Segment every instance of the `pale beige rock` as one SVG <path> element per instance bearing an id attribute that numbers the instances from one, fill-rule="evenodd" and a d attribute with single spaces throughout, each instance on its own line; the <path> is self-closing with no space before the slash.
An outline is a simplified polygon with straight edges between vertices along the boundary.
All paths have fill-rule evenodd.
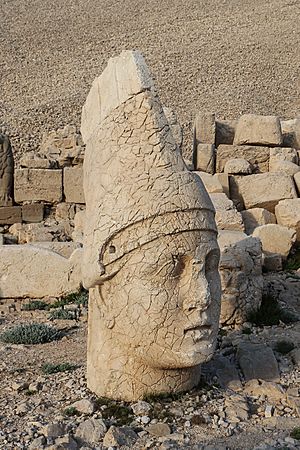
<path id="1" fill-rule="evenodd" d="M 56 220 L 73 220 L 75 216 L 76 212 L 76 205 L 75 205 L 71 203 L 62 202 L 62 203 L 57 204 L 55 210 L 55 216 Z"/>
<path id="2" fill-rule="evenodd" d="M 255 228 L 261 225 L 265 225 L 271 223 L 275 224 L 276 222 L 276 218 L 274 214 L 263 208 L 252 208 L 252 209 L 241 211 L 242 216 L 245 228 L 245 232 L 249 235 L 252 234 Z"/>
<path id="3" fill-rule="evenodd" d="M 235 131 L 237 123 L 237 121 L 235 120 L 217 120 L 216 123 L 216 130 L 215 145 L 218 146 L 221 144 L 225 144 L 232 145 L 234 140 Z"/>
<path id="4" fill-rule="evenodd" d="M 229 199 L 230 197 L 229 179 L 228 174 L 222 173 L 216 173 L 215 175 L 214 173 L 214 178 L 218 179 L 222 187 L 223 191 L 227 196 Z"/>
<path id="5" fill-rule="evenodd" d="M 62 198 L 62 172 L 60 169 L 56 170 L 44 169 L 15 169 L 15 198 L 16 202 L 31 201 L 59 202 Z"/>
<path id="6" fill-rule="evenodd" d="M 278 384 L 273 382 L 255 379 L 251 379 L 245 384 L 244 389 L 245 394 L 256 397 L 261 396 L 266 396 L 269 400 L 280 403 L 284 396 L 284 391 L 282 387 Z"/>
<path id="7" fill-rule="evenodd" d="M 49 159 L 44 155 L 41 156 L 32 151 L 27 153 L 21 157 L 19 161 L 19 165 L 21 168 L 42 169 L 53 169 L 58 167 L 57 162 L 54 160 Z"/>
<path id="8" fill-rule="evenodd" d="M 283 120 L 281 121 L 281 125 L 283 136 L 283 145 L 297 149 L 300 149 L 300 118 L 298 117 L 299 118 L 288 120 Z"/>
<path id="9" fill-rule="evenodd" d="M 207 144 L 199 143 L 196 148 L 194 156 L 194 168 L 198 171 L 206 172 L 210 174 L 214 174 L 215 170 L 215 146 L 211 144 Z"/>
<path id="10" fill-rule="evenodd" d="M 215 217 L 218 229 L 219 230 L 229 230 L 244 231 L 244 226 L 242 217 L 240 213 L 236 209 L 232 201 L 223 193 L 214 193 L 209 195 L 216 211 L 216 215 Z"/>
<path id="11" fill-rule="evenodd" d="M 22 207 L 22 221 L 24 222 L 33 223 L 37 223 L 42 221 L 44 216 L 44 204 L 42 203 L 33 203 L 31 204 L 23 204 Z"/>
<path id="12" fill-rule="evenodd" d="M 67 259 L 52 251 L 27 245 L 11 245 L 2 247 L 0 255 L 0 281 L 1 285 L 0 298 L 40 298 L 48 296 L 57 297 L 65 295 L 79 290 L 81 283 L 81 267 L 82 249 L 78 249 L 74 251 L 69 259 Z"/>
<path id="13" fill-rule="evenodd" d="M 269 145 L 273 146 L 276 145 L 280 146 L 282 143 L 282 137 L 280 121 L 278 117 L 274 116 L 266 116 L 251 114 L 245 114 L 240 117 L 237 124 L 234 141 L 234 144 L 241 145 L 245 145 L 249 144 L 256 145 Z"/>
<path id="14" fill-rule="evenodd" d="M 298 171 L 296 174 L 295 173 L 293 178 L 297 189 L 297 191 L 300 196 L 300 174 Z"/>
<path id="15" fill-rule="evenodd" d="M 265 174 L 257 174 L 239 178 L 235 177 L 234 178 L 237 184 L 239 192 L 245 207 L 245 209 L 256 208 L 258 207 L 267 209 L 271 212 L 274 212 L 276 206 L 280 200 L 286 199 L 297 198 L 297 194 L 294 186 L 293 179 L 288 175 L 281 173 L 267 173 Z"/>
<path id="16" fill-rule="evenodd" d="M 292 229 L 296 231 L 296 238 L 297 242 L 300 242 L 300 198 L 296 199 L 286 200 L 281 200 L 275 208 L 275 212 L 277 223 L 281 225 Z"/>
<path id="17" fill-rule="evenodd" d="M 293 148 L 280 147 L 276 147 L 274 148 L 270 148 L 270 153 L 269 168 L 271 169 L 272 165 L 277 162 L 280 161 L 286 161 L 298 164 L 298 155 L 297 151 Z"/>
<path id="18" fill-rule="evenodd" d="M 240 174 L 247 175 L 252 173 L 252 169 L 251 164 L 245 159 L 241 158 L 237 158 L 235 159 L 231 159 L 227 161 L 224 168 L 224 172 L 228 174 Z"/>
<path id="19" fill-rule="evenodd" d="M 268 225 L 263 225 L 256 228 L 253 233 L 253 236 L 257 237 L 261 240 L 263 252 L 268 253 L 273 253 L 280 254 L 284 260 L 286 259 L 293 245 L 296 241 L 296 231 L 280 225 L 276 224 L 266 224 Z"/>
<path id="20" fill-rule="evenodd" d="M 219 145 L 217 149 L 216 160 L 216 172 L 223 172 L 226 164 L 229 160 L 234 159 L 241 158 L 247 160 L 251 164 L 252 172 L 255 173 L 259 173 L 268 172 L 269 168 L 269 162 L 270 148 L 262 146 L 236 145 Z"/>
<path id="21" fill-rule="evenodd" d="M 199 112 L 196 116 L 194 124 L 194 141 L 196 146 L 201 143 L 204 144 L 215 144 L 216 128 L 215 113 Z"/>
<path id="22" fill-rule="evenodd" d="M 179 149 L 181 149 L 183 141 L 183 131 L 181 126 L 178 121 L 177 115 L 176 114 L 171 108 L 167 107 L 163 107 L 163 110 L 167 120 L 170 126 L 170 130 L 177 145 L 178 145 Z"/>
<path id="23" fill-rule="evenodd" d="M 284 173 L 292 177 L 297 173 L 300 171 L 300 167 L 296 164 L 289 161 L 277 161 L 273 163 L 272 162 L 272 166 L 270 163 L 270 167 L 269 171 L 271 172 L 275 172 Z"/>
<path id="24" fill-rule="evenodd" d="M 8 207 L 13 205 L 13 200 L 14 166 L 14 161 L 12 149 L 10 141 L 8 136 L 0 133 L 0 207 Z"/>
<path id="25" fill-rule="evenodd" d="M 81 135 L 77 131 L 75 125 L 67 125 L 62 129 L 60 129 L 46 133 L 43 136 L 38 156 L 41 158 L 47 159 L 59 167 L 63 167 L 83 163 L 84 153 L 85 148 L 83 144 Z"/>
<path id="26" fill-rule="evenodd" d="M 83 204 L 85 203 L 83 189 L 83 171 L 82 166 L 78 166 L 72 167 L 65 167 L 63 173 L 63 187 L 66 203 L 76 203 Z"/>
<path id="27" fill-rule="evenodd" d="M 238 242 L 243 240 L 247 238 L 246 234 L 240 231 L 236 231 L 220 230 L 218 234 L 218 242 L 221 252 L 227 247 Z"/>
<path id="28" fill-rule="evenodd" d="M 79 243 L 71 242 L 57 242 L 51 241 L 53 242 L 36 242 L 28 244 L 25 245 L 28 245 L 33 246 L 39 248 L 43 248 L 54 252 L 62 256 L 67 259 L 70 258 L 73 253 L 76 249 L 81 248 L 81 246 Z"/>
<path id="29" fill-rule="evenodd" d="M 85 210 L 79 210 L 81 211 L 77 211 L 74 218 L 74 230 L 72 234 L 72 239 L 74 242 L 83 243 L 84 221 L 85 223 Z"/>
<path id="30" fill-rule="evenodd" d="M 205 172 L 199 172 L 195 171 L 194 173 L 198 176 L 199 176 L 203 183 L 208 193 L 223 193 L 223 187 L 218 178 L 213 175 L 210 174 Z"/>
<path id="31" fill-rule="evenodd" d="M 259 308 L 262 298 L 263 287 L 262 266 L 262 259 L 261 244 L 259 239 L 250 237 L 249 237 L 231 244 L 222 249 L 219 268 L 221 279 L 222 290 L 221 305 L 221 323 L 227 325 L 240 324 L 246 321 L 250 312 Z"/>
<path id="32" fill-rule="evenodd" d="M 213 205 L 199 177 L 188 171 L 173 137 L 142 56 L 137 52 L 128 51 L 111 60 L 100 77 L 95 80 L 83 108 L 82 131 L 86 144 L 84 167 L 84 188 L 86 203 L 86 214 L 84 236 L 84 256 L 82 265 L 84 286 L 90 289 L 87 377 L 88 387 L 98 395 L 127 400 L 141 399 L 146 393 L 175 392 L 189 389 L 200 381 L 199 365 L 212 356 L 217 336 L 220 305 L 220 282 L 218 272 L 219 250 L 217 244 Z"/>

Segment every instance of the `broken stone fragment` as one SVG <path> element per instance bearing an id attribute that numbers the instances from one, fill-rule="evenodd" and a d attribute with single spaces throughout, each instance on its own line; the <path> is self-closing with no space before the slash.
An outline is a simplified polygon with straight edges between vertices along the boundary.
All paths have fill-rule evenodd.
<path id="1" fill-rule="evenodd" d="M 296 231 L 287 227 L 276 224 L 268 224 L 257 227 L 253 232 L 253 236 L 257 237 L 261 240 L 263 252 L 267 254 L 279 254 L 285 260 L 289 254 L 292 247 L 296 241 Z"/>
<path id="2" fill-rule="evenodd" d="M 279 146 L 282 144 L 282 138 L 280 121 L 278 117 L 274 116 L 266 116 L 251 114 L 245 114 L 240 117 L 237 124 L 234 141 L 234 144 L 241 145 L 247 144 L 256 145 Z"/>

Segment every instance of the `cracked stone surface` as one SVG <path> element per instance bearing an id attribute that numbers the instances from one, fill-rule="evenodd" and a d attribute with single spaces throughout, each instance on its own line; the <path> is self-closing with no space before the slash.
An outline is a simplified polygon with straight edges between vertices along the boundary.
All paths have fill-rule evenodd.
<path id="1" fill-rule="evenodd" d="M 140 53 L 127 51 L 110 60 L 101 76 L 95 80 L 83 108 L 82 133 L 86 146 L 84 166 L 84 187 L 86 202 L 86 216 L 84 234 L 83 283 L 90 291 L 90 301 L 87 378 L 89 388 L 99 395 L 127 400 L 143 398 L 143 394 L 187 390 L 198 383 L 200 375 L 200 364 L 212 356 L 217 335 L 220 307 L 220 281 L 218 273 L 219 252 L 213 206 L 200 178 L 187 170 L 155 90 L 146 65 Z"/>

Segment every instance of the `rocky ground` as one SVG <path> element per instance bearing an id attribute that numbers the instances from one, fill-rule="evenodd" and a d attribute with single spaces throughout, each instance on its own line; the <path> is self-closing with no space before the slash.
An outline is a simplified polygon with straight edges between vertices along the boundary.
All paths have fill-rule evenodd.
<path id="1" fill-rule="evenodd" d="M 101 73 L 109 58 L 125 49 L 141 49 L 152 71 L 163 103 L 176 111 L 185 131 L 186 149 L 190 141 L 191 124 L 198 110 L 217 112 L 218 118 L 236 118 L 242 113 L 277 114 L 282 117 L 293 118 L 299 114 L 300 106 L 299 51 L 300 37 L 299 32 L 300 9 L 298 0 L 245 0 L 241 2 L 234 0 L 191 0 L 187 2 L 176 0 L 162 2 L 158 0 L 144 1 L 50 0 L 46 2 L 42 0 L 2 0 L 1 8 L 0 59 L 1 86 L 0 105 L 0 125 L 10 134 L 16 155 L 38 148 L 43 131 L 60 128 L 69 123 L 80 124 L 81 109 L 93 79 Z"/>
<path id="2" fill-rule="evenodd" d="M 223 450 L 229 449 L 292 450 L 300 448 L 300 402 L 299 397 L 300 375 L 300 321 L 287 324 L 281 322 L 275 326 L 255 326 L 249 322 L 243 325 L 240 330 L 220 329 L 218 347 L 214 360 L 203 366 L 201 384 L 190 393 L 179 395 L 148 397 L 144 401 L 130 404 L 96 397 L 87 389 L 85 376 L 86 358 L 87 310 L 81 306 L 73 320 L 49 320 L 50 311 L 22 311 L 2 306 L 0 333 L 18 324 L 35 322 L 49 324 L 63 331 L 62 339 L 45 344 L 27 345 L 1 343 L 0 352 L 1 389 L 0 394 L 0 449 L 14 449 L 110 449 L 119 448 L 139 450 L 150 448 L 162 449 Z M 280 301 L 285 300 L 286 309 L 295 310 L 300 283 L 296 273 L 291 277 L 283 272 L 280 276 L 269 275 L 266 279 L 266 284 L 279 294 Z M 70 314 L 77 305 L 65 305 Z M 288 300 L 291 290 L 295 295 L 290 306 Z"/>

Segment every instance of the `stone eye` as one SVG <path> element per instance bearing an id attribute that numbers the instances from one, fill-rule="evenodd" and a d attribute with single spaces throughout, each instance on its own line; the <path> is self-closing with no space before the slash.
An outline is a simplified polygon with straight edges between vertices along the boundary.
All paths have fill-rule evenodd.
<path id="1" fill-rule="evenodd" d="M 172 256 L 173 262 L 173 268 L 171 273 L 171 277 L 174 278 L 178 277 L 183 273 L 185 266 L 185 264 L 183 260 L 183 257 L 176 255 L 178 256 Z"/>

